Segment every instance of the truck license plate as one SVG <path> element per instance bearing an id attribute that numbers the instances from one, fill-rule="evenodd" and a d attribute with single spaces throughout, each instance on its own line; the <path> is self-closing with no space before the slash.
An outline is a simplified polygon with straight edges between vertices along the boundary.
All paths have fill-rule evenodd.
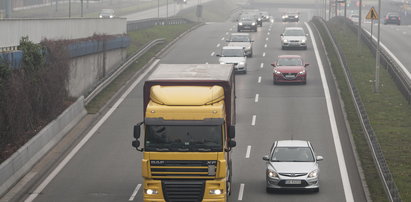
<path id="1" fill-rule="evenodd" d="M 286 179 L 285 184 L 301 184 L 301 180 L 287 180 Z"/>

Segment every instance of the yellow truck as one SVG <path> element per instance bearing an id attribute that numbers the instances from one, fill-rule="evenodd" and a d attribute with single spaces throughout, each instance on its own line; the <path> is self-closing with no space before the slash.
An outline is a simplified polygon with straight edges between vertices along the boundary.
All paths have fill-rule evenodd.
<path id="1" fill-rule="evenodd" d="M 226 64 L 161 64 L 144 83 L 144 121 L 136 124 L 134 128 L 134 139 L 132 146 L 143 153 L 142 166 L 142 175 L 144 179 L 144 202 L 225 202 L 231 192 L 232 167 L 231 158 L 231 149 L 236 146 L 235 137 L 235 79 L 233 66 Z M 140 131 L 145 131 L 142 140 L 144 146 L 140 148 Z"/>

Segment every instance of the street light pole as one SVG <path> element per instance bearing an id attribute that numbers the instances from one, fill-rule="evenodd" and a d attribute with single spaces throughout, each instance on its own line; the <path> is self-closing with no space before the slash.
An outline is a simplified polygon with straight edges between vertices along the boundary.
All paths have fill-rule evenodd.
<path id="1" fill-rule="evenodd" d="M 71 0 L 69 0 L 69 18 L 71 18 Z"/>
<path id="2" fill-rule="evenodd" d="M 362 27 L 362 0 L 359 0 L 359 23 L 357 33 L 357 49 L 358 53 L 361 53 L 360 46 L 361 31 Z"/>
<path id="3" fill-rule="evenodd" d="M 158 0 L 158 10 L 157 8 L 158 14 L 158 20 L 160 17 L 160 0 Z"/>
<path id="4" fill-rule="evenodd" d="M 378 21 L 378 30 L 377 43 L 376 58 L 376 62 L 375 79 L 375 93 L 379 93 L 380 73 L 380 27 L 381 21 L 379 16 Z M 378 0 L 378 15 L 380 15 L 381 11 L 381 0 Z"/>

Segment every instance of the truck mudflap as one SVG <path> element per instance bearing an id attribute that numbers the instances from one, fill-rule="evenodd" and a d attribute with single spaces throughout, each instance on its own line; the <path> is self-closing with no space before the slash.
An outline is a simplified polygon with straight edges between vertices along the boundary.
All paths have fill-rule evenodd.
<path id="1" fill-rule="evenodd" d="M 192 202 L 209 202 L 214 201 L 223 202 L 227 201 L 226 194 L 226 179 L 206 180 L 200 180 L 196 179 L 190 180 L 185 179 L 183 180 L 172 179 L 162 180 L 145 180 L 144 187 L 144 201 L 147 202 L 155 201 L 158 202 L 160 201 L 165 202 L 179 202 L 183 201 Z M 148 194 L 146 190 L 155 190 L 154 194 Z M 153 193 L 152 191 L 149 192 Z"/>

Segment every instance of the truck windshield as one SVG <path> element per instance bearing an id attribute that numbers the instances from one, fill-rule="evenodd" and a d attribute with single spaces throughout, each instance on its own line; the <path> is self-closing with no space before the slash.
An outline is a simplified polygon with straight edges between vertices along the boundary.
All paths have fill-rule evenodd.
<path id="1" fill-rule="evenodd" d="M 145 147 L 145 151 L 149 151 L 166 152 L 170 151 L 177 152 L 213 152 L 222 151 L 223 147 L 222 140 L 222 129 L 221 125 L 202 125 L 198 126 L 190 125 L 146 125 Z"/>

